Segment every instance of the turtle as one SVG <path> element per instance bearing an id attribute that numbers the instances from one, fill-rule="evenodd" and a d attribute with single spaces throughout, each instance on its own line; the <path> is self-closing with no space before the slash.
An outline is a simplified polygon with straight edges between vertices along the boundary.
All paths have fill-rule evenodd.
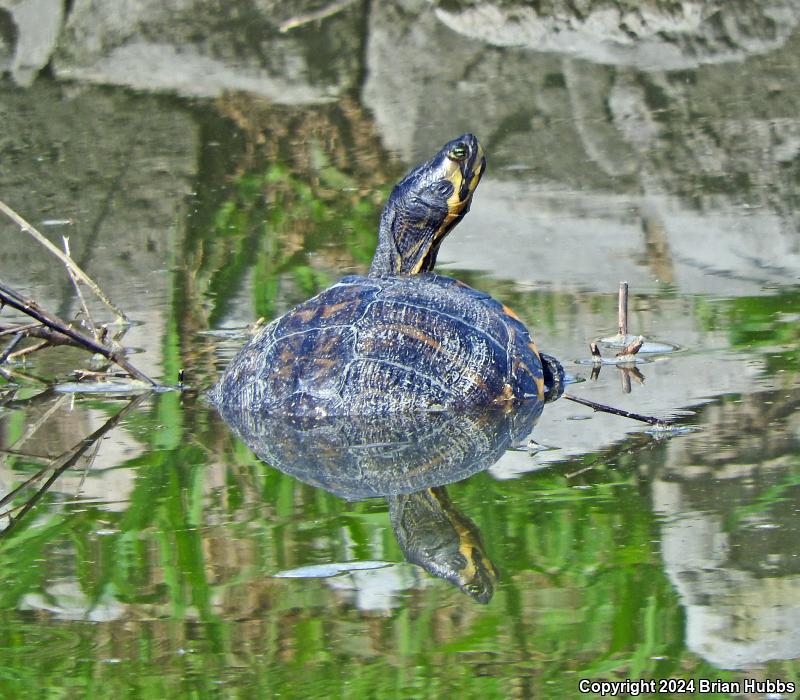
<path id="1" fill-rule="evenodd" d="M 381 215 L 376 249 L 368 275 L 349 275 L 260 329 L 233 358 L 209 396 L 218 407 L 237 407 L 270 415 L 318 416 L 337 415 L 375 415 L 434 410 L 462 410 L 472 407 L 511 403 L 531 398 L 551 400 L 561 395 L 564 374 L 557 359 L 539 353 L 523 322 L 504 304 L 456 279 L 432 272 L 442 241 L 470 209 L 474 193 L 487 165 L 482 146 L 474 135 L 466 133 L 446 143 L 431 159 L 412 169 L 393 189 Z"/>
<path id="2" fill-rule="evenodd" d="M 251 411 L 240 405 L 224 406 L 220 412 L 227 424 L 262 461 L 301 481 L 351 501 L 380 497 L 386 498 L 391 526 L 407 560 L 448 581 L 481 604 L 490 601 L 499 575 L 484 546 L 477 526 L 457 508 L 447 493 L 447 486 L 491 467 L 509 449 L 521 444 L 530 434 L 543 409 L 544 401 L 532 399 L 519 403 L 513 412 L 500 405 L 455 412 L 435 411 L 381 415 L 298 416 L 265 414 Z"/>

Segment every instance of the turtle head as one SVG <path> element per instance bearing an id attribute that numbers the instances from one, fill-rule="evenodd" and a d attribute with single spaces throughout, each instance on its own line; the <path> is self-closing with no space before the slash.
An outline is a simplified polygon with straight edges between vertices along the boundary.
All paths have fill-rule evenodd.
<path id="1" fill-rule="evenodd" d="M 464 134 L 444 145 L 432 159 L 414 168 L 394 188 L 382 214 L 379 231 L 379 239 L 370 274 L 377 275 L 415 274 L 431 270 L 435 263 L 439 247 L 444 238 L 469 210 L 473 194 L 485 169 L 485 158 L 482 148 L 474 134 Z"/>

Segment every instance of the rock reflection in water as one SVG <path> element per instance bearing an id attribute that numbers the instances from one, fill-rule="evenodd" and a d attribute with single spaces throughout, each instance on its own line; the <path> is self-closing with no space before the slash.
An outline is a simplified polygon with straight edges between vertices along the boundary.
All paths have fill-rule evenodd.
<path id="1" fill-rule="evenodd" d="M 800 495 L 797 474 L 800 443 L 800 391 L 756 392 L 741 399 L 712 405 L 703 412 L 710 429 L 668 444 L 663 464 L 657 466 L 652 486 L 654 510 L 662 516 L 661 534 L 664 568 L 686 609 L 686 646 L 719 668 L 752 669 L 771 660 L 797 658 L 800 654 L 800 568 L 797 555 L 797 512 Z"/>
<path id="2" fill-rule="evenodd" d="M 459 414 L 436 412 L 370 417 L 341 417 L 307 418 L 268 416 L 222 409 L 223 419 L 263 461 L 302 481 L 349 500 L 386 497 L 393 531 L 408 560 L 438 577 L 449 581 L 478 601 L 486 604 L 492 597 L 499 573 L 487 555 L 477 526 L 456 508 L 444 487 L 491 467 L 507 449 L 527 438 L 542 411 L 543 403 L 531 400 L 510 411 L 496 408 Z"/>

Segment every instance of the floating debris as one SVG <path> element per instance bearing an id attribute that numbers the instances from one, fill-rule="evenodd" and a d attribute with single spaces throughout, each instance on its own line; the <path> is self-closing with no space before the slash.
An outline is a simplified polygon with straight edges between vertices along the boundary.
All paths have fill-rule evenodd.
<path id="1" fill-rule="evenodd" d="M 618 307 L 618 331 L 616 335 L 597 339 L 608 348 L 619 348 L 626 349 L 640 339 L 642 341 L 635 353 L 666 353 L 673 352 L 679 349 L 678 345 L 662 342 L 649 341 L 640 336 L 629 334 L 628 329 L 628 283 L 623 281 L 619 284 Z M 591 344 L 593 356 L 599 356 L 599 350 L 596 342 Z"/>
<path id="2" fill-rule="evenodd" d="M 273 578 L 327 578 L 354 571 L 371 570 L 385 568 L 393 565 L 393 562 L 377 561 L 352 561 L 354 562 L 332 563 L 306 566 L 279 572 L 272 575 Z"/>
<path id="3" fill-rule="evenodd" d="M 539 443 L 532 439 L 528 443 L 525 451 L 529 452 L 532 455 L 547 451 L 551 451 L 559 449 L 558 447 L 545 444 Z"/>
<path id="4" fill-rule="evenodd" d="M 616 335 L 611 337 L 600 338 L 596 341 L 604 344 L 606 348 L 611 349 L 624 348 L 639 338 L 643 341 L 637 353 L 642 354 L 671 353 L 681 350 L 679 345 L 665 342 L 645 340 L 643 336 L 625 335 L 624 336 Z"/>
<path id="5" fill-rule="evenodd" d="M 113 379 L 115 380 L 75 382 L 66 382 L 58 384 L 54 387 L 55 391 L 68 394 L 138 394 L 147 393 L 153 391 L 153 386 L 145 382 L 137 380 Z"/>
<path id="6" fill-rule="evenodd" d="M 681 435 L 699 431 L 702 429 L 697 426 L 678 425 L 670 423 L 659 423 L 645 430 L 645 432 L 656 437 L 667 437 L 677 435 Z"/>
<path id="7" fill-rule="evenodd" d="M 625 365 L 644 364 L 651 363 L 653 360 L 635 355 L 622 355 L 615 357 L 597 357 L 576 359 L 574 363 L 581 365 L 592 365 L 596 366 L 603 365 Z"/>

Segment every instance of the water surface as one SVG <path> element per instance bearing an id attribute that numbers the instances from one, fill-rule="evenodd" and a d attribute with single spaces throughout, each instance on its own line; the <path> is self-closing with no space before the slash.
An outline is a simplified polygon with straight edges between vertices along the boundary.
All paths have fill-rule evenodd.
<path id="1" fill-rule="evenodd" d="M 613 17 L 602 1 L 573 16 L 547 6 L 510 17 L 507 2 L 478 14 L 473 3 L 405 3 L 403 8 L 356 2 L 332 9 L 309 3 L 265 16 L 247 3 L 230 3 L 231 15 L 198 10 L 168 18 L 148 6 L 116 28 L 81 4 L 52 18 L 52 40 L 37 63 L 20 40 L 28 30 L 18 14 L 0 10 L 6 78 L 0 87 L 0 197 L 59 244 L 66 234 L 74 256 L 135 322 L 122 338 L 138 368 L 172 385 L 183 371 L 185 390 L 142 395 L 75 392 L 73 369 L 92 364 L 81 352 L 57 347 L 10 366 L 12 379 L 0 386 L 2 525 L 0 548 L 0 694 L 10 697 L 442 697 L 576 697 L 579 679 L 775 679 L 800 683 L 800 567 L 798 557 L 800 402 L 798 356 L 800 305 L 798 17 L 796 4 L 712 3 L 699 15 L 660 3 Z M 676 418 L 686 430 L 665 434 L 561 400 L 543 407 L 531 437 L 526 417 L 443 417 L 422 427 L 376 425 L 357 436 L 398 474 L 464 454 L 462 475 L 439 477 L 390 494 L 360 494 L 281 467 L 279 451 L 261 461 L 201 397 L 259 318 L 271 319 L 344 275 L 367 270 L 374 246 L 377 217 L 390 187 L 405 170 L 466 129 L 480 136 L 490 163 L 469 215 L 443 246 L 438 267 L 514 307 L 542 347 L 581 380 L 569 392 L 636 412 Z M 6 221 L 0 223 L 0 279 L 65 317 L 78 314 L 80 306 L 60 265 Z M 589 341 L 616 332 L 617 283 L 631 282 L 630 331 L 680 347 L 632 367 L 587 367 Z M 438 538 L 480 553 L 486 584 L 479 596 L 420 565 L 413 546 Z M 333 450 L 326 431 L 289 442 L 308 464 Z"/>

